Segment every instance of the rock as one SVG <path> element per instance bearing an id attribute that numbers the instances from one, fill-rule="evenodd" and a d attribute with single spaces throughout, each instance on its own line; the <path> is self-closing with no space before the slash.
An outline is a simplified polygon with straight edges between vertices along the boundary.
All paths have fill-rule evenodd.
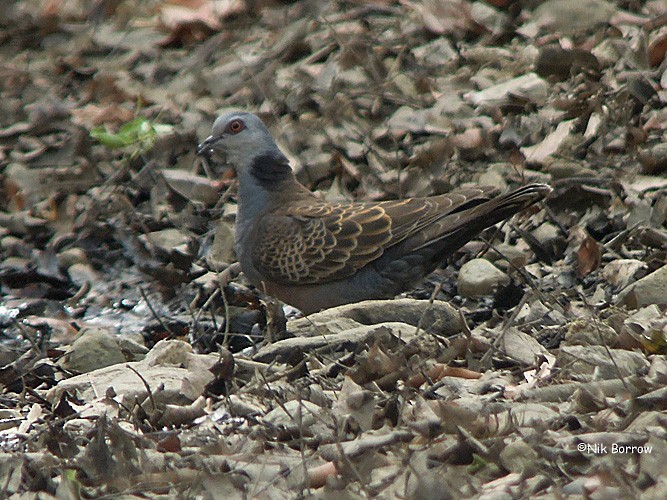
<path id="1" fill-rule="evenodd" d="M 44 179 L 39 170 L 35 169 L 30 169 L 20 163 L 10 163 L 4 167 L 3 175 L 12 185 L 17 187 L 30 204 L 34 203 L 39 200 L 39 196 L 43 193 L 45 186 Z"/>
<path id="2" fill-rule="evenodd" d="M 319 415 L 322 413 L 322 408 L 309 401 L 303 400 L 291 400 L 277 407 L 266 415 L 263 420 L 267 424 L 284 429 L 291 432 L 303 432 L 307 435 L 311 435 L 310 428 L 317 424 L 320 419 Z"/>
<path id="3" fill-rule="evenodd" d="M 0 211 L 0 229 L 8 230 L 16 236 L 22 236 L 28 234 L 32 235 L 36 232 L 40 232 L 48 226 L 49 222 L 46 220 L 32 216 L 28 211 L 20 211 L 22 212 L 5 213 Z M 6 171 L 2 173 L 6 177 Z"/>
<path id="4" fill-rule="evenodd" d="M 539 457 L 533 448 L 532 448 L 522 440 L 517 440 L 507 445 L 500 453 L 500 462 L 504 468 L 511 472 L 522 473 L 527 470 L 533 470 L 537 465 Z"/>
<path id="5" fill-rule="evenodd" d="M 547 222 L 542 224 L 532 231 L 532 235 L 538 240 L 541 245 L 547 246 L 550 242 L 559 237 L 562 237 L 559 229 L 556 225 Z"/>
<path id="6" fill-rule="evenodd" d="M 471 127 L 459 134 L 453 134 L 451 137 L 451 142 L 454 147 L 461 151 L 468 158 L 473 158 L 481 155 L 484 149 L 487 145 L 486 137 L 482 130 L 476 127 Z"/>
<path id="7" fill-rule="evenodd" d="M 560 230 L 556 225 L 546 222 L 537 227 L 531 234 L 539 242 L 541 247 L 549 253 L 549 257 L 552 262 L 561 258 L 566 247 L 567 243 Z"/>
<path id="8" fill-rule="evenodd" d="M 663 356 L 653 356 L 652 363 L 646 378 L 647 382 L 648 381 L 656 387 L 660 387 L 667 386 L 667 359 Z"/>
<path id="9" fill-rule="evenodd" d="M 557 125 L 556 129 L 548 134 L 543 141 L 531 146 L 522 147 L 521 151 L 525 156 L 527 161 L 531 163 L 541 164 L 557 153 L 566 148 L 567 144 L 575 130 L 576 120 L 564 120 Z"/>
<path id="10" fill-rule="evenodd" d="M 124 353 L 126 357 L 130 357 L 132 361 L 142 361 L 150 351 L 146 346 L 142 344 L 143 339 L 141 335 L 137 335 L 137 340 L 133 339 L 131 335 L 122 334 L 118 336 L 117 341 Z"/>
<path id="11" fill-rule="evenodd" d="M 94 283 L 100 279 L 99 276 L 89 263 L 74 263 L 68 267 L 67 272 L 72 282 L 80 286 L 86 283 Z"/>
<path id="12" fill-rule="evenodd" d="M 510 281 L 510 277 L 498 269 L 488 261 L 480 258 L 481 259 L 473 259 L 463 265 L 459 273 L 458 280 L 458 293 L 465 297 L 478 297 L 493 294 L 496 289 L 501 285 L 508 285 Z"/>
<path id="13" fill-rule="evenodd" d="M 562 346 L 557 354 L 556 365 L 561 368 L 561 376 L 580 380 L 588 380 L 592 377 L 599 379 L 617 379 L 621 377 L 627 377 L 638 374 L 646 373 L 649 367 L 649 362 L 643 353 L 618 349 L 610 349 L 605 346 Z"/>
<path id="14" fill-rule="evenodd" d="M 548 0 L 535 9 L 534 16 L 534 22 L 543 29 L 551 33 L 556 32 L 567 34 L 572 34 L 583 31 L 608 22 L 616 10 L 615 6 L 602 0 Z"/>
<path id="15" fill-rule="evenodd" d="M 214 237 L 209 256 L 214 268 L 221 269 L 234 260 L 234 232 L 233 225 L 225 220 L 220 220 L 216 228 Z"/>
<path id="16" fill-rule="evenodd" d="M 125 362 L 109 366 L 98 365 L 96 370 L 61 381 L 47 393 L 47 399 L 52 402 L 57 400 L 63 392 L 68 392 L 89 403 L 103 396 L 107 388 L 113 388 L 116 395 L 115 400 L 122 404 L 132 405 L 137 397 L 142 401 L 147 395 L 145 382 L 148 382 L 156 400 L 163 403 L 188 403 L 194 401 L 202 394 L 207 383 L 214 379 L 214 374 L 208 370 L 218 361 L 218 354 L 202 355 L 194 354 L 190 345 L 185 342 L 175 340 L 163 341 L 157 343 L 144 360 L 137 362 Z M 92 414 L 98 414 L 104 409 L 101 407 Z M 157 391 L 158 385 L 163 385 L 164 389 Z M 132 368 L 141 375 L 135 373 Z"/>
<path id="17" fill-rule="evenodd" d="M 406 105 L 404 105 L 397 109 L 387 122 L 389 129 L 397 133 L 402 134 L 408 131 L 420 133 L 425 131 L 427 126 L 429 112 L 426 110 L 416 110 Z"/>
<path id="18" fill-rule="evenodd" d="M 477 1 L 473 3 L 471 7 L 471 16 L 472 20 L 481 26 L 483 26 L 489 31 L 493 33 L 499 33 L 503 30 L 507 23 L 507 15 L 491 6 L 486 3 Z"/>
<path id="19" fill-rule="evenodd" d="M 164 177 L 168 185 L 175 191 L 188 200 L 200 202 L 207 204 L 213 204 L 219 199 L 220 194 L 218 189 L 211 180 L 205 177 L 195 175 L 184 170 L 176 169 L 162 170 Z"/>
<path id="20" fill-rule="evenodd" d="M 549 352 L 533 337 L 517 329 L 512 327 L 502 337 L 499 347 L 501 351 L 509 357 L 526 365 L 534 365 L 539 356 L 543 356 Z"/>
<path id="21" fill-rule="evenodd" d="M 252 72 L 252 66 L 256 59 L 255 57 L 251 56 L 250 57 L 238 58 L 225 62 L 221 61 L 215 66 L 205 68 L 201 73 L 201 81 L 212 95 L 216 96 L 227 95 L 235 91 L 243 85 L 247 77 L 248 72 Z"/>
<path id="22" fill-rule="evenodd" d="M 86 373 L 98 369 L 127 361 L 115 336 L 105 329 L 96 327 L 83 327 L 64 355 L 57 363 L 65 369 L 81 373 Z"/>
<path id="23" fill-rule="evenodd" d="M 503 164 L 491 164 L 486 170 L 478 176 L 477 181 L 481 186 L 492 186 L 502 191 L 507 191 L 509 188 L 507 183 L 504 177 L 507 172 L 507 166 Z"/>
<path id="24" fill-rule="evenodd" d="M 7 255 L 16 255 L 20 253 L 21 249 L 25 247 L 25 243 L 22 239 L 12 235 L 7 234 L 0 238 L 0 249 Z M 6 229 L 0 227 L 1 235 L 6 232 Z"/>
<path id="25" fill-rule="evenodd" d="M 558 322 L 553 320 L 550 316 L 554 312 L 552 308 L 545 305 L 539 300 L 535 300 L 525 304 L 523 306 L 516 316 L 516 320 L 518 324 L 527 323 L 531 323 L 536 321 L 540 321 L 544 324 L 558 324 Z"/>
<path id="26" fill-rule="evenodd" d="M 490 432 L 501 433 L 509 431 L 514 432 L 518 429 L 524 429 L 534 433 L 536 425 L 546 425 L 560 417 L 559 413 L 551 408 L 547 405 L 540 403 L 526 402 L 519 405 L 500 404 L 496 403 L 491 409 L 487 403 L 481 413 L 489 415 L 488 419 Z"/>
<path id="27" fill-rule="evenodd" d="M 630 308 L 635 309 L 643 307 L 652 304 L 663 305 L 667 304 L 667 266 L 663 266 L 656 271 L 648 275 L 625 288 L 619 295 L 617 302 Z"/>
<path id="28" fill-rule="evenodd" d="M 624 320 L 621 327 L 617 327 L 619 330 L 619 346 L 628 349 L 632 349 L 639 348 L 646 352 L 653 353 L 661 352 L 664 347 L 667 336 L 667 317 L 658 305 L 652 304 L 652 305 L 639 309 Z"/>
<path id="29" fill-rule="evenodd" d="M 150 247 L 152 246 L 161 250 L 166 253 L 169 253 L 177 248 L 185 246 L 190 242 L 191 238 L 189 235 L 176 228 L 169 228 L 157 231 L 156 231 L 139 236 L 139 239 Z"/>
<path id="30" fill-rule="evenodd" d="M 83 249 L 77 247 L 73 247 L 64 250 L 58 253 L 57 257 L 59 266 L 66 269 L 75 264 L 83 264 L 88 263 L 87 255 Z"/>
<path id="31" fill-rule="evenodd" d="M 667 169 L 667 143 L 659 143 L 650 146 L 639 153 L 638 158 L 642 166 L 642 173 L 647 174 L 653 174 L 655 175 L 664 173 Z"/>
<path id="32" fill-rule="evenodd" d="M 545 171 L 549 173 L 554 180 L 575 177 L 583 177 L 587 176 L 592 177 L 596 175 L 595 171 L 580 164 L 571 162 L 555 161 L 544 168 Z"/>
<path id="33" fill-rule="evenodd" d="M 298 336 L 319 336 L 316 326 L 325 324 L 332 332 L 343 331 L 362 325 L 376 325 L 380 323 L 398 322 L 420 327 L 431 333 L 447 336 L 453 335 L 460 332 L 462 328 L 461 319 L 458 311 L 446 302 L 436 300 L 432 302 L 413 299 L 402 298 L 387 300 L 374 300 L 344 305 L 310 315 L 306 318 L 294 320 L 288 323 L 288 331 Z"/>
<path id="34" fill-rule="evenodd" d="M 612 327 L 600 321 L 593 322 L 581 319 L 570 322 L 567 326 L 567 330 L 565 334 L 565 340 L 563 345 L 598 345 L 615 346 L 618 341 L 618 334 Z"/>
<path id="35" fill-rule="evenodd" d="M 548 83 L 533 72 L 528 74 L 494 85 L 480 91 L 467 93 L 464 97 L 477 106 L 481 105 L 500 106 L 508 104 L 516 96 L 520 96 L 539 105 L 546 103 Z"/>
<path id="36" fill-rule="evenodd" d="M 26 269 L 30 267 L 31 263 L 30 259 L 22 257 L 11 256 L 3 259 L 1 265 L 2 269 L 6 272 L 9 270 L 18 272 L 22 272 Z"/>
<path id="37" fill-rule="evenodd" d="M 156 345 L 145 358 L 145 365 L 150 366 L 170 365 L 177 366 L 187 366 L 192 353 L 192 347 L 182 342 L 159 342 L 160 346 Z"/>
<path id="38" fill-rule="evenodd" d="M 599 44 L 592 48 L 591 52 L 604 68 L 617 63 L 620 58 L 623 57 L 623 53 L 628 50 L 629 41 L 613 37 L 605 37 Z"/>
<path id="39" fill-rule="evenodd" d="M 125 33 L 120 33 L 111 25 L 99 25 L 92 31 L 91 35 L 98 47 L 103 47 L 112 50 L 149 50 L 162 40 L 164 35 L 160 30 L 149 27 L 145 27 Z M 74 6 L 78 5 L 75 1 Z"/>
<path id="40" fill-rule="evenodd" d="M 11 409 L 6 409 L 2 408 L 4 409 L 0 409 L 0 431 L 6 430 L 16 426 L 16 422 L 20 421 L 22 419 L 22 415 L 19 411 Z"/>
<path id="41" fill-rule="evenodd" d="M 504 269 L 508 266 L 508 262 L 517 267 L 521 268 L 527 264 L 528 258 L 528 254 L 517 246 L 504 243 L 499 243 L 485 255 L 485 258 L 494 263 L 498 266 Z"/>
<path id="42" fill-rule="evenodd" d="M 383 343 L 390 343 L 399 339 L 404 342 L 408 342 L 414 339 L 417 330 L 414 326 L 399 322 L 382 322 L 371 325 L 362 325 L 336 332 L 328 329 L 328 325 L 312 325 L 310 335 L 300 337 L 288 338 L 268 344 L 260 348 L 253 357 L 253 360 L 267 363 L 276 361 L 281 362 L 285 361 L 299 352 L 309 352 L 325 346 L 332 352 L 344 346 L 360 345 L 364 344 L 369 345 L 379 341 Z M 336 322 L 335 327 L 340 326 Z"/>
<path id="43" fill-rule="evenodd" d="M 450 63 L 458 58 L 458 53 L 447 38 L 443 37 L 439 37 L 434 40 L 426 44 L 413 48 L 412 52 L 416 59 L 420 61 L 420 64 L 435 67 L 442 67 L 442 65 Z"/>
<path id="44" fill-rule="evenodd" d="M 608 283 L 620 288 L 625 288 L 634 278 L 637 272 L 642 269 L 644 269 L 648 266 L 643 262 L 635 259 L 618 259 L 608 263 L 602 270 L 601 275 Z"/>
<path id="45" fill-rule="evenodd" d="M 590 74 L 598 74 L 600 70 L 600 64 L 595 56 L 586 50 L 580 49 L 566 49 L 559 46 L 547 46 L 541 48 L 536 64 L 535 71 L 542 77 L 554 76 L 560 79 L 567 79 L 573 72 L 580 73 L 584 70 Z"/>

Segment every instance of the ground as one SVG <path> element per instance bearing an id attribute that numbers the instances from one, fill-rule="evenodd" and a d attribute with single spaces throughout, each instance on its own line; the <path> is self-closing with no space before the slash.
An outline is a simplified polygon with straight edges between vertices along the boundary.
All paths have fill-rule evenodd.
<path id="1" fill-rule="evenodd" d="M 3 2 L 0 24 L 0 496 L 11 498 L 219 498 L 364 497 L 399 498 L 517 497 L 664 498 L 667 494 L 667 346 L 667 57 L 667 9 L 663 1 L 548 0 L 267 2 L 246 0 L 98 1 L 29 0 Z M 249 109 L 263 117 L 301 182 L 330 200 L 379 200 L 431 195 L 481 183 L 504 191 L 531 181 L 553 186 L 550 198 L 471 241 L 418 287 L 393 300 L 346 306 L 300 318 L 231 271 L 236 198 L 233 179 L 194 154 L 216 117 L 225 108 Z M 482 286 L 473 282 L 469 270 L 481 262 L 493 271 Z"/>

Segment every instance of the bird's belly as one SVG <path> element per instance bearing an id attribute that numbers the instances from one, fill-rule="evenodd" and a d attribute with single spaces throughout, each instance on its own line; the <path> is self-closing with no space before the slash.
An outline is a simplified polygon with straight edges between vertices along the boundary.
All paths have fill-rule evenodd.
<path id="1" fill-rule="evenodd" d="M 265 289 L 268 294 L 275 297 L 284 302 L 298 308 L 305 314 L 309 314 L 340 305 L 373 299 L 390 298 L 396 295 L 393 290 L 389 291 L 383 289 L 371 280 L 366 279 L 365 273 L 359 273 L 353 277 L 321 284 L 291 285 L 269 282 L 264 282 L 260 289 Z"/>

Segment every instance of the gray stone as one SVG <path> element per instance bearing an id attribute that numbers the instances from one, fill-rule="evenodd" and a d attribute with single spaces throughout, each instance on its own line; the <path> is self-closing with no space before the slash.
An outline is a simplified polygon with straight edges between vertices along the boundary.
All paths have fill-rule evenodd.
<path id="1" fill-rule="evenodd" d="M 631 308 L 636 309 L 653 304 L 662 305 L 667 304 L 667 265 L 663 267 L 630 285 L 622 291 L 618 298 L 617 302 Z"/>
<path id="2" fill-rule="evenodd" d="M 115 336 L 105 329 L 97 327 L 83 327 L 80 332 L 63 357 L 59 361 L 60 366 L 66 369 L 81 373 L 86 373 L 98 369 L 127 361 Z"/>
<path id="3" fill-rule="evenodd" d="M 509 276 L 498 269 L 488 261 L 480 258 L 471 260 L 463 265 L 459 273 L 458 280 L 458 293 L 465 297 L 479 297 L 492 294 L 501 285 L 509 284 L 510 280 Z"/>

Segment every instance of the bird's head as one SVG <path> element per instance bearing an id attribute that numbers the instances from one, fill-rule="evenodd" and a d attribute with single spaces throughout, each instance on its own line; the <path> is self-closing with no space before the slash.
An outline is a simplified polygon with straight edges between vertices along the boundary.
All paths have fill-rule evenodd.
<path id="1" fill-rule="evenodd" d="M 215 162 L 221 162 L 235 170 L 240 179 L 251 174 L 257 181 L 274 182 L 280 179 L 280 175 L 292 175 L 286 158 L 279 149 L 271 136 L 269 131 L 260 118 L 249 112 L 237 111 L 224 114 L 217 118 L 214 123 L 211 135 L 197 147 L 197 154 Z"/>

